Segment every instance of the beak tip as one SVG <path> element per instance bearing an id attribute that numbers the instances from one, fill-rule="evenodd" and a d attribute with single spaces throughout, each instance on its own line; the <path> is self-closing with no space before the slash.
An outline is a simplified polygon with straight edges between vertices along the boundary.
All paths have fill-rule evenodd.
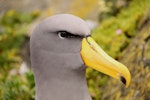
<path id="1" fill-rule="evenodd" d="M 122 82 L 122 83 L 126 85 L 126 79 L 122 76 L 121 75 L 120 79 Z"/>
<path id="2" fill-rule="evenodd" d="M 124 84 L 126 88 L 129 86 L 130 81 L 131 80 L 127 78 L 127 80 L 125 77 L 121 76 L 120 79 L 123 84 Z"/>

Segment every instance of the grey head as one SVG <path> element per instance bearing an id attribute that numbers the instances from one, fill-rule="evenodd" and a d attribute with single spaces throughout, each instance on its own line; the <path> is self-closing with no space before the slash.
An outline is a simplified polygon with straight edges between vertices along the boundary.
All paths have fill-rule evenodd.
<path id="1" fill-rule="evenodd" d="M 88 92 L 85 75 L 85 68 L 84 64 L 80 55 L 81 44 L 82 38 L 88 35 L 90 35 L 90 30 L 87 24 L 81 19 L 75 16 L 68 14 L 62 14 L 58 15 L 55 15 L 48 18 L 41 22 L 35 29 L 31 37 L 30 49 L 31 55 L 31 61 L 35 79 L 36 87 L 36 100 L 91 100 L 91 98 Z"/>

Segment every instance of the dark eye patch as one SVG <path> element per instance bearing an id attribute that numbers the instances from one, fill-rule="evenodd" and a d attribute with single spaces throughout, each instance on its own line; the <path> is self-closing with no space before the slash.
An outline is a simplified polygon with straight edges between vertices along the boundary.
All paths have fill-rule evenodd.
<path id="1" fill-rule="evenodd" d="M 69 32 L 64 31 L 60 31 L 58 32 L 57 32 L 60 38 L 77 38 L 81 37 L 81 36 L 69 33 Z"/>

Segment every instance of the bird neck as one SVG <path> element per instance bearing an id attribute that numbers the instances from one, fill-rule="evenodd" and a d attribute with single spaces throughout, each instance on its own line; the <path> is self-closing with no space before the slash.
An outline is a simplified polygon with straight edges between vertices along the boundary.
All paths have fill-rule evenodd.
<path id="1" fill-rule="evenodd" d="M 37 62 L 32 64 L 33 69 L 35 78 L 36 88 L 36 100 L 91 100 L 91 98 L 88 91 L 85 75 L 85 65 L 84 67 L 80 56 L 81 55 L 73 54 L 69 54 L 66 56 L 59 54 L 61 55 L 52 54 L 48 55 L 47 53 L 47 57 L 41 55 L 46 55 L 45 52 L 41 53 L 40 54 L 41 59 L 38 59 L 38 57 L 32 59 L 37 60 L 32 62 Z M 49 59 L 50 56 L 53 59 Z M 70 56 L 73 56 L 71 59 Z M 56 60 L 57 58 L 57 62 Z"/>
<path id="2" fill-rule="evenodd" d="M 71 78 L 71 76 L 75 76 L 72 74 L 68 75 L 68 77 L 67 77 L 62 74 L 59 75 L 61 76 L 54 77 L 52 78 L 51 76 L 51 79 L 43 78 L 43 80 L 37 80 L 36 89 L 36 100 L 91 100 L 91 98 L 88 92 L 88 90 L 85 77 L 84 73 L 78 75 L 80 75 L 80 76 Z"/>

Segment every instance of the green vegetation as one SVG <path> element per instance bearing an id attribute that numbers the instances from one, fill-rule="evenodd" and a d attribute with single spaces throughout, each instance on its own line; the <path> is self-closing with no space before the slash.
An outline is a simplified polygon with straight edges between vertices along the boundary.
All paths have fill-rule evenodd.
<path id="1" fill-rule="evenodd" d="M 96 10 L 96 8 L 98 5 L 98 0 L 91 0 L 93 1 L 89 0 L 81 0 L 83 1 L 79 0 L 76 0 L 73 2 L 72 3 L 70 6 L 70 8 L 71 8 L 69 12 L 73 14 L 74 15 L 78 16 L 82 18 L 86 18 L 87 16 L 93 12 L 95 12 L 92 10 Z M 77 9 L 74 9 L 75 8 Z"/>
<path id="2" fill-rule="evenodd" d="M 147 13 L 148 9 L 150 6 L 150 0 L 133 0 L 129 5 L 129 6 L 124 8 L 115 16 L 111 16 L 108 18 L 102 21 L 99 27 L 94 30 L 93 31 L 92 37 L 96 40 L 99 45 L 111 56 L 116 59 L 120 58 L 122 56 L 122 52 L 128 45 L 132 39 L 137 33 L 138 32 L 138 28 L 139 22 L 143 16 Z M 89 90 L 94 100 L 98 100 L 100 99 L 102 94 L 101 87 L 102 87 L 106 84 L 107 80 L 107 76 L 103 75 L 91 69 L 87 69 L 87 76 L 89 88 Z"/>
<path id="3" fill-rule="evenodd" d="M 116 16 L 112 16 L 103 21 L 102 21 L 101 25 L 98 28 L 94 30 L 92 35 L 97 42 L 113 57 L 115 58 L 119 56 L 118 54 L 120 54 L 123 49 L 127 46 L 130 40 L 130 38 L 132 38 L 136 35 L 137 31 L 138 24 L 140 20 L 146 11 L 148 10 L 150 0 L 133 0 L 129 5 L 128 7 L 122 9 Z"/>
<path id="4" fill-rule="evenodd" d="M 40 14 L 37 12 L 35 12 L 28 14 L 17 12 L 11 10 L 6 13 L 0 18 L 0 100 L 30 100 L 34 99 L 34 83 L 33 74 L 30 72 L 25 75 L 24 76 L 20 75 L 18 71 L 21 64 L 20 51 L 21 46 L 23 43 L 25 39 L 25 35 L 27 28 L 27 26 Z"/>

